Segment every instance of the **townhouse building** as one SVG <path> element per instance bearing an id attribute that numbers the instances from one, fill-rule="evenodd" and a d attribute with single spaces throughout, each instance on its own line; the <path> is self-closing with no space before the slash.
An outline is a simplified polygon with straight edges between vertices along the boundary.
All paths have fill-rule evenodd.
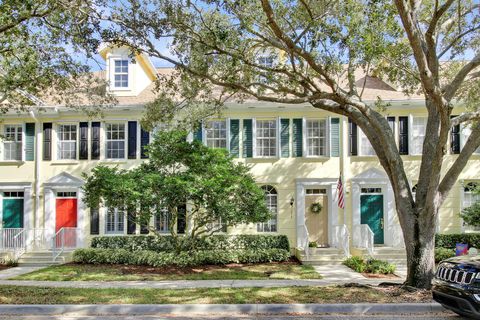
<path id="1" fill-rule="evenodd" d="M 388 247 L 392 255 L 402 253 L 403 239 L 396 212 L 392 187 L 367 138 L 357 126 L 347 118 L 305 105 L 289 105 L 246 100 L 242 103 L 228 101 L 222 117 L 203 120 L 201 129 L 191 134 L 192 139 L 198 139 L 211 148 L 227 148 L 236 160 L 248 164 L 255 178 L 265 191 L 267 205 L 273 215 L 270 221 L 253 225 L 242 225 L 225 231 L 232 234 L 247 233 L 284 234 L 288 236 L 292 249 L 303 260 L 337 259 L 344 254 L 375 254 Z M 110 81 L 109 91 L 117 97 L 118 105 L 104 111 L 103 118 L 91 119 L 80 111 L 62 106 L 45 106 L 27 113 L 8 113 L 0 124 L 4 139 L 0 144 L 0 205 L 1 245 L 4 252 L 14 252 L 17 257 L 29 251 L 87 246 L 93 235 L 130 235 L 146 233 L 147 229 L 132 222 L 128 213 L 118 208 L 87 208 L 82 200 L 82 175 L 100 164 L 130 169 L 149 159 L 145 149 L 153 135 L 139 124 L 145 104 L 153 100 L 154 81 L 158 74 L 168 74 L 172 70 L 155 68 L 147 56 L 138 55 L 132 60 L 125 48 L 104 48 L 101 53 L 106 62 L 106 70 L 100 73 Z M 379 79 L 358 73 L 358 83 L 365 84 L 364 99 L 374 101 L 379 97 L 390 105 L 384 112 L 394 133 L 413 191 L 417 181 L 426 124 L 426 112 L 422 96 L 408 96 Z M 438 233 L 474 232 L 464 225 L 458 214 L 480 198 L 472 192 L 479 180 L 480 154 L 479 149 L 469 161 L 441 210 L 438 223 Z M 455 127 L 451 133 L 446 163 L 453 163 L 469 134 L 469 127 Z M 159 232 L 168 234 L 168 212 L 159 211 L 151 222 Z M 345 208 L 338 207 L 337 184 L 341 175 L 345 192 Z M 455 107 L 454 113 L 461 114 L 461 105 Z M 185 230 L 185 225 L 179 226 L 179 230 Z"/>

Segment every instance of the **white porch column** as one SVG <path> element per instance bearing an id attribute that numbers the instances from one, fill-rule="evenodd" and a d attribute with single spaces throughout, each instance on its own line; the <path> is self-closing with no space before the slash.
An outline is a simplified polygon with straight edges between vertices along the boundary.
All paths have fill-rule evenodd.
<path id="1" fill-rule="evenodd" d="M 25 231 L 25 238 L 27 246 L 27 250 L 32 249 L 27 245 L 32 244 L 34 233 L 33 231 L 35 215 L 33 202 L 32 191 L 32 187 L 26 187 L 24 190 L 24 222 L 23 227 Z"/>
<path id="2" fill-rule="evenodd" d="M 296 247 L 305 247 L 305 210 L 305 209 L 304 186 L 300 183 L 297 182 L 296 187 L 296 213 L 297 235 L 297 240 Z"/>
<path id="3" fill-rule="evenodd" d="M 44 187 L 44 205 L 45 209 L 44 216 L 44 220 L 45 238 L 47 242 L 47 247 L 51 246 L 52 239 L 55 234 L 56 215 L 55 206 L 55 193 L 52 188 Z"/>
<path id="4" fill-rule="evenodd" d="M 77 192 L 77 239 L 76 246 L 80 248 L 84 247 L 85 245 L 85 233 L 87 232 L 86 227 L 87 223 L 86 207 L 84 202 L 83 201 L 83 196 L 84 192 L 80 187 Z"/>
<path id="5" fill-rule="evenodd" d="M 332 185 L 330 185 L 328 189 L 327 189 L 329 193 L 328 196 L 328 219 L 329 223 L 328 224 L 328 240 L 331 246 L 334 242 L 334 237 L 333 226 L 335 226 L 339 225 L 339 208 L 336 202 L 335 203 L 336 191 L 336 186 Z"/>
<path id="6" fill-rule="evenodd" d="M 359 233 L 360 229 L 354 227 L 361 224 L 360 209 L 360 200 L 361 188 L 359 184 L 355 182 L 352 182 L 351 185 L 352 185 L 351 189 L 352 195 L 351 194 L 352 204 L 352 236 L 353 246 L 358 246 L 360 242 L 361 236 Z"/>
<path id="7" fill-rule="evenodd" d="M 396 213 L 395 208 L 394 196 L 393 189 L 389 181 L 386 186 L 385 195 L 386 199 L 385 200 L 385 207 L 386 205 L 385 216 L 384 231 L 386 235 L 385 240 L 385 244 L 391 246 L 398 246 L 398 241 L 395 237 L 395 230 L 393 230 L 396 223 L 395 218 Z"/>

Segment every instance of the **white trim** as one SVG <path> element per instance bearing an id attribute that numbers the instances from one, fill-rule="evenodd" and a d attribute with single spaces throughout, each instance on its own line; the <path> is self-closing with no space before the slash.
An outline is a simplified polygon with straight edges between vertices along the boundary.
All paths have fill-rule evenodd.
<path id="1" fill-rule="evenodd" d="M 257 145 L 256 137 L 256 118 L 251 118 L 252 122 L 252 128 L 251 126 L 252 136 L 252 158 L 256 158 L 257 156 L 257 152 L 256 143 Z"/>
<path id="2" fill-rule="evenodd" d="M 102 142 L 103 144 L 103 160 L 101 155 L 100 160 L 113 161 L 126 161 L 128 158 L 128 120 L 114 120 L 108 119 L 110 120 L 103 121 L 103 132 L 101 132 L 101 133 L 103 137 L 103 142 L 101 137 L 100 141 L 102 147 Z M 107 124 L 123 124 L 124 126 L 124 157 L 122 158 L 107 158 L 107 132 L 106 128 Z M 116 141 L 121 141 L 119 140 L 113 140 Z"/>
<path id="3" fill-rule="evenodd" d="M 335 197 L 336 187 L 338 180 L 334 178 L 307 178 L 303 179 L 296 179 L 296 199 L 295 203 L 296 209 L 296 247 L 303 247 L 304 243 L 304 239 L 300 238 L 305 227 L 305 190 L 309 187 L 316 187 L 324 189 L 327 189 L 328 213 L 328 244 L 333 245 L 333 226 L 338 225 L 339 224 L 338 213 L 339 209 L 337 205 L 335 205 Z"/>
<path id="4" fill-rule="evenodd" d="M 226 148 L 230 154 L 230 122 L 231 118 L 230 117 L 226 117 L 228 118 L 225 118 L 226 124 Z"/>

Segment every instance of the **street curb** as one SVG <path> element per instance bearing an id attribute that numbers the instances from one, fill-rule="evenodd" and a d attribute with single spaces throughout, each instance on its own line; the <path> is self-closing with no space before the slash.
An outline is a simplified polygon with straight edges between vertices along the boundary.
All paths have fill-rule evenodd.
<path id="1" fill-rule="evenodd" d="M 361 304 L 176 304 L 154 305 L 130 305 L 126 304 L 108 305 L 0 305 L 0 315 L 120 315 L 134 315 L 197 314 L 313 314 L 323 314 L 334 313 L 362 315 L 369 314 L 409 314 L 438 313 L 446 311 L 439 303 L 412 303 L 390 304 L 359 303 Z"/>

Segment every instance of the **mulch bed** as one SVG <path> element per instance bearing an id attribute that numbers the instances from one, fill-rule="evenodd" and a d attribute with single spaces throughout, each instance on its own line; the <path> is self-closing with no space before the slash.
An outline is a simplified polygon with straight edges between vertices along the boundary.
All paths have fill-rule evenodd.
<path id="1" fill-rule="evenodd" d="M 352 283 L 343 285 L 345 287 L 365 287 L 374 288 L 393 298 L 395 300 L 391 302 L 400 303 L 427 303 L 433 301 L 432 294 L 431 290 L 418 289 L 401 284 L 384 282 L 377 286 L 366 285 L 360 284 L 356 284 Z"/>
<path id="2" fill-rule="evenodd" d="M 2 265 L 0 263 L 0 271 L 3 270 L 7 269 L 12 268 L 12 266 Z"/>
<path id="3" fill-rule="evenodd" d="M 239 269 L 246 266 L 254 266 L 258 264 L 241 264 L 231 263 L 233 264 L 221 265 L 206 265 L 194 267 L 178 267 L 174 266 L 162 267 L 156 267 L 136 265 L 110 265 L 112 264 L 104 265 L 101 264 L 97 265 L 89 265 L 90 267 L 95 266 L 99 268 L 103 268 L 106 267 L 110 268 L 114 268 L 118 270 L 123 274 L 154 274 L 163 275 L 161 274 L 170 275 L 183 275 L 207 272 L 211 270 L 232 269 Z M 298 260 L 293 258 L 288 261 L 282 262 L 263 263 L 260 265 L 269 265 L 273 266 L 278 265 L 298 265 L 300 264 Z M 84 265 L 80 264 L 70 263 L 73 265 Z"/>

